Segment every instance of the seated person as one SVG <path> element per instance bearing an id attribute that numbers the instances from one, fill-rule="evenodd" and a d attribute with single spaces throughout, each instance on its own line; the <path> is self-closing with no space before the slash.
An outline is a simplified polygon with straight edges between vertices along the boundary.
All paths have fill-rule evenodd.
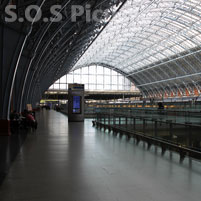
<path id="1" fill-rule="evenodd" d="M 33 128 L 37 129 L 37 122 L 33 115 L 26 110 L 25 109 L 23 113 L 22 114 L 24 118 L 25 116 L 26 120 L 26 126 L 29 126 Z"/>
<path id="2" fill-rule="evenodd" d="M 19 114 L 15 111 L 10 114 L 11 129 L 12 134 L 14 132 L 19 128 L 20 124 L 20 118 Z"/>
<path id="3" fill-rule="evenodd" d="M 19 114 L 15 111 L 13 111 L 10 115 L 10 120 L 19 120 Z"/>

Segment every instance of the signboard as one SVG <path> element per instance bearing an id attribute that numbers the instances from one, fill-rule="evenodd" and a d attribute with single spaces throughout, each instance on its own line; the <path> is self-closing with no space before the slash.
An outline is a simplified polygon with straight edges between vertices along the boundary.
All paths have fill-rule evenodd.
<path id="1" fill-rule="evenodd" d="M 69 84 L 68 91 L 68 121 L 71 122 L 83 122 L 84 120 L 84 85 L 82 84 Z"/>
<path id="2" fill-rule="evenodd" d="M 32 105 L 31 104 L 27 104 L 27 109 L 28 111 L 32 111 Z"/>
<path id="3" fill-rule="evenodd" d="M 82 84 L 69 84 L 69 90 L 72 91 L 84 91 L 84 85 Z"/>
<path id="4" fill-rule="evenodd" d="M 81 114 L 81 101 L 82 97 L 80 96 L 73 96 L 73 114 Z"/>

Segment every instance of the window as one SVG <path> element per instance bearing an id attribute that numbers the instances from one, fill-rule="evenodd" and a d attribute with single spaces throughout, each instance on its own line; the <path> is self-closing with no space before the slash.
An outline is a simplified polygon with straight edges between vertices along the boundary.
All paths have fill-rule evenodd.
<path id="1" fill-rule="evenodd" d="M 67 76 L 66 75 L 64 76 L 60 79 L 60 83 L 66 83 Z"/>
<path id="2" fill-rule="evenodd" d="M 74 77 L 74 82 L 76 83 L 80 83 L 81 81 L 80 77 L 81 79 L 80 74 L 75 74 Z"/>
<path id="3" fill-rule="evenodd" d="M 54 84 L 54 88 L 55 90 L 59 90 L 60 88 L 59 84 Z"/>
<path id="4" fill-rule="evenodd" d="M 97 78 L 97 84 L 103 84 L 103 82 L 104 78 L 103 80 L 104 77 L 100 75 L 98 75 Z"/>
<path id="5" fill-rule="evenodd" d="M 67 89 L 67 85 L 65 84 L 60 84 L 60 90 L 66 90 Z"/>
<path id="6" fill-rule="evenodd" d="M 73 83 L 74 82 L 73 77 L 73 75 L 72 74 L 68 74 L 67 77 L 67 83 Z"/>
<path id="7" fill-rule="evenodd" d="M 84 67 L 83 69 L 82 67 L 82 74 L 84 75 L 88 75 L 89 72 L 88 67 Z"/>
<path id="8" fill-rule="evenodd" d="M 97 66 L 97 74 L 99 75 L 103 75 L 103 67 L 99 66 Z"/>
<path id="9" fill-rule="evenodd" d="M 92 65 L 94 66 L 89 66 L 80 68 L 73 71 L 59 79 L 55 84 L 50 87 L 49 90 L 67 90 L 68 88 L 68 84 L 75 83 L 80 83 L 85 84 L 85 90 L 94 91 L 98 90 L 99 91 L 108 91 L 112 90 L 115 91 L 119 90 L 138 91 L 138 90 L 133 83 L 124 76 L 108 68 L 100 66 L 98 66 Z"/>

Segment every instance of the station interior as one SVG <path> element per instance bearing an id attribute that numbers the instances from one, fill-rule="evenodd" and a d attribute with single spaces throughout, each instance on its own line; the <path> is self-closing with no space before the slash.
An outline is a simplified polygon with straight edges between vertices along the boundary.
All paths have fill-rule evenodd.
<path id="1" fill-rule="evenodd" d="M 160 201 L 198 201 L 201 197 L 201 0 L 0 0 L 0 201 Z"/>

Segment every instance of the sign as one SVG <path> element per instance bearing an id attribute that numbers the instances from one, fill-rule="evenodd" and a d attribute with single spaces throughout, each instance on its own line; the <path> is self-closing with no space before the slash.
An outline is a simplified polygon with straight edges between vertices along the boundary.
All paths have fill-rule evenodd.
<path id="1" fill-rule="evenodd" d="M 69 90 L 74 91 L 84 91 L 84 85 L 82 84 L 69 84 Z"/>

